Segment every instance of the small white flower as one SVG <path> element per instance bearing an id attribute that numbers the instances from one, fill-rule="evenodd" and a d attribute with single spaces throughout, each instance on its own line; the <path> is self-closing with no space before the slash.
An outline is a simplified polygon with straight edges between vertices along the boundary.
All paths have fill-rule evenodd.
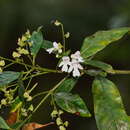
<path id="1" fill-rule="evenodd" d="M 59 54 L 62 53 L 62 45 L 60 43 L 54 42 L 53 43 L 53 47 L 46 50 L 50 55 L 52 52 L 58 52 Z"/>
<path id="2" fill-rule="evenodd" d="M 73 59 L 71 63 L 70 67 L 68 71 L 69 74 L 71 71 L 74 77 L 79 77 L 80 75 L 80 71 L 78 70 L 83 70 L 83 68 L 79 63 L 77 60 Z"/>
<path id="3" fill-rule="evenodd" d="M 70 65 L 71 64 L 70 59 L 68 56 L 64 56 L 63 58 L 62 56 L 62 60 L 60 64 L 59 63 L 59 67 L 62 67 L 62 72 L 68 72 L 68 68 Z"/>
<path id="4" fill-rule="evenodd" d="M 50 48 L 46 50 L 50 55 L 53 51 L 54 49 L 54 48 Z"/>
<path id="5" fill-rule="evenodd" d="M 71 55 L 71 58 L 77 60 L 77 61 L 82 63 L 83 62 L 84 62 L 83 58 L 81 56 L 80 51 L 76 51 L 75 53 Z"/>

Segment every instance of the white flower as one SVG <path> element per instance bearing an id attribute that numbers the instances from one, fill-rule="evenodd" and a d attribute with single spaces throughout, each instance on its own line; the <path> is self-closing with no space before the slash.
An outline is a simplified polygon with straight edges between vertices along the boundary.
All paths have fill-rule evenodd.
<path id="1" fill-rule="evenodd" d="M 77 61 L 82 63 L 83 62 L 84 62 L 83 58 L 81 56 L 80 51 L 76 51 L 75 53 L 71 55 L 71 58 L 77 60 Z"/>
<path id="2" fill-rule="evenodd" d="M 80 75 L 80 71 L 78 70 L 83 70 L 83 68 L 79 63 L 77 60 L 73 59 L 71 63 L 70 67 L 68 71 L 69 74 L 71 71 L 74 77 L 79 77 Z"/>
<path id="3" fill-rule="evenodd" d="M 53 43 L 53 47 L 46 50 L 50 55 L 53 51 L 54 52 L 62 53 L 62 45 L 60 43 L 54 42 Z"/>
<path id="4" fill-rule="evenodd" d="M 59 67 L 62 67 L 62 72 L 68 72 L 68 66 L 70 66 L 71 62 L 70 63 L 70 58 L 68 56 L 64 56 L 63 58 L 62 56 L 62 60 L 60 64 L 59 63 Z"/>

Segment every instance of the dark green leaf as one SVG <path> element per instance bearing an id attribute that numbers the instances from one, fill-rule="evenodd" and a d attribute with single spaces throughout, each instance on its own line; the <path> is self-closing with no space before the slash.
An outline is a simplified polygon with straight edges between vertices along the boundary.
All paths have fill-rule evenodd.
<path id="1" fill-rule="evenodd" d="M 124 108 L 120 94 L 117 88 L 114 83 L 107 79 L 102 77 L 98 77 L 100 78 L 95 79 L 93 83 L 93 87 L 94 105 L 94 109 L 97 125 L 99 130 L 130 130 L 130 119 L 127 115 L 124 109 Z"/>
<path id="2" fill-rule="evenodd" d="M 66 79 L 63 83 L 62 81 L 61 85 L 55 90 L 56 94 L 58 92 L 70 92 L 73 88 L 77 82 L 77 79 L 71 78 Z"/>
<path id="3" fill-rule="evenodd" d="M 94 60 L 86 60 L 84 63 L 84 64 L 93 66 L 101 69 L 109 73 L 113 73 L 114 71 L 111 65 L 108 64 L 100 61 Z"/>
<path id="4" fill-rule="evenodd" d="M 10 128 L 2 117 L 0 115 L 0 128 L 3 129 L 10 129 Z"/>
<path id="5" fill-rule="evenodd" d="M 43 40 L 42 45 L 43 46 L 40 48 L 46 49 L 54 47 L 53 46 L 53 42 L 47 40 Z"/>
<path id="6" fill-rule="evenodd" d="M 0 86 L 2 86 L 3 88 L 3 86 L 8 84 L 14 81 L 19 78 L 20 74 L 19 72 L 7 71 L 3 71 L 5 72 L 1 72 L 0 75 Z"/>
<path id="7" fill-rule="evenodd" d="M 34 31 L 34 33 L 33 31 L 30 41 L 31 39 L 32 45 L 30 48 L 32 55 L 35 55 L 33 56 L 37 55 L 37 54 L 42 46 L 43 40 L 42 32 L 40 30 L 38 31 Z"/>
<path id="8" fill-rule="evenodd" d="M 105 47 L 111 43 L 116 41 L 122 38 L 124 35 L 130 31 L 130 28 L 120 28 L 118 29 L 114 29 L 106 31 L 100 31 L 89 37 L 85 38 L 85 39 L 81 48 L 81 55 L 84 57 L 82 58 L 87 58 L 95 54 L 105 48 Z"/>
<path id="9" fill-rule="evenodd" d="M 55 94 L 55 99 L 58 106 L 64 110 L 70 113 L 74 114 L 79 113 L 80 116 L 85 117 L 90 117 L 91 115 L 86 106 L 84 102 L 80 97 L 79 95 L 73 95 L 70 93 L 60 92 Z"/>

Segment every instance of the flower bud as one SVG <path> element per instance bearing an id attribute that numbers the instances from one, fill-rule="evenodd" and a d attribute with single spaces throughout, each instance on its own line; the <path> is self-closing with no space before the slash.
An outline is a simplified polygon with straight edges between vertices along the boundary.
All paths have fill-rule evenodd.
<path id="1" fill-rule="evenodd" d="M 20 53 L 14 51 L 12 55 L 14 59 L 15 58 L 19 58 L 21 55 L 22 54 L 18 54 Z"/>
<path id="2" fill-rule="evenodd" d="M 5 61 L 3 60 L 0 61 L 0 66 L 5 66 Z"/>
<path id="3" fill-rule="evenodd" d="M 63 124 L 62 120 L 60 120 L 62 119 L 58 117 L 56 120 L 56 123 L 58 126 Z"/>
<path id="4" fill-rule="evenodd" d="M 63 126 L 59 126 L 59 130 L 65 130 L 67 129 Z"/>

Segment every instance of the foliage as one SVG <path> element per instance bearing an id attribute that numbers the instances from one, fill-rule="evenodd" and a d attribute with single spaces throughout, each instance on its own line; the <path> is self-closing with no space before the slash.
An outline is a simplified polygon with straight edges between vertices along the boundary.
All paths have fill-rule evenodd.
<path id="1" fill-rule="evenodd" d="M 62 35 L 63 41 L 60 43 L 49 41 L 44 38 L 42 34 L 42 27 L 39 28 L 31 34 L 29 30 L 20 38 L 18 40 L 18 48 L 12 53 L 13 59 L 4 58 L 0 56 L 0 91 L 3 95 L 0 103 L 0 107 L 3 112 L 5 107 L 10 107 L 10 112 L 8 117 L 5 121 L 3 117 L 0 117 L 0 129 L 18 129 L 28 130 L 32 129 L 41 128 L 53 124 L 53 122 L 48 124 L 41 124 L 29 122 L 32 116 L 49 97 L 51 105 L 53 109 L 50 116 L 55 119 L 55 122 L 60 130 L 65 130 L 68 126 L 68 121 L 62 120 L 62 116 L 65 111 L 69 113 L 77 115 L 83 117 L 90 117 L 92 116 L 88 109 L 85 101 L 77 94 L 73 94 L 72 90 L 75 86 L 81 76 L 89 75 L 94 77 L 92 88 L 92 92 L 94 99 L 94 110 L 97 126 L 99 130 L 130 130 L 130 120 L 124 108 L 122 100 L 118 89 L 114 83 L 106 78 L 108 74 L 130 74 L 130 71 L 115 70 L 112 66 L 104 62 L 93 59 L 96 54 L 100 51 L 104 49 L 108 45 L 119 40 L 130 31 L 130 28 L 122 28 L 114 29 L 106 31 L 100 31 L 91 36 L 87 37 L 83 42 L 81 50 L 71 54 L 71 50 L 66 50 L 65 43 L 66 39 L 69 38 L 69 34 L 64 32 L 63 24 L 56 20 L 53 25 L 60 27 L 62 31 Z M 32 95 L 32 92 L 39 83 L 35 83 L 33 86 L 31 83 L 34 77 L 47 74 L 49 73 L 58 73 L 60 74 L 65 73 L 66 75 L 61 81 L 49 90 L 45 91 Z M 52 69 L 44 68 L 40 66 L 36 63 L 36 59 L 40 50 L 45 51 L 56 56 L 59 61 L 56 66 L 56 69 Z M 9 66 L 13 68 L 13 64 L 18 64 L 24 67 L 23 69 L 18 72 L 12 71 L 7 71 Z M 45 95 L 39 103 L 35 107 L 32 102 L 36 98 L 41 95 Z M 27 58 L 30 62 L 30 64 L 25 63 Z M 6 66 L 5 61 L 11 62 Z M 93 67 L 88 70 L 87 66 Z"/>

